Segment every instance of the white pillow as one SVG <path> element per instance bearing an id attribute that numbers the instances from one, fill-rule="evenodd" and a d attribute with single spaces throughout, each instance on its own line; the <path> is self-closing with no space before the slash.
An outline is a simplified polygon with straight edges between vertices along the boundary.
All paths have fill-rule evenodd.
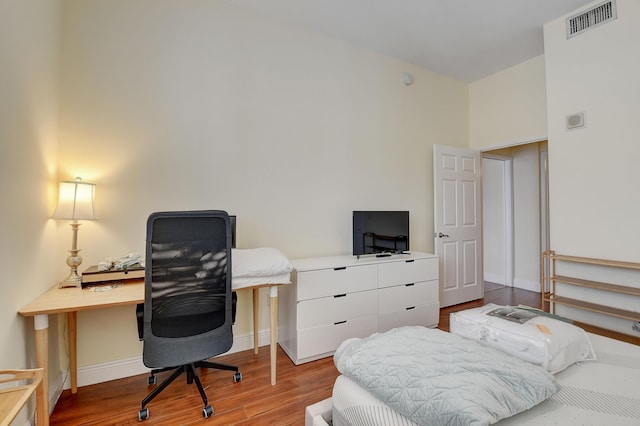
<path id="1" fill-rule="evenodd" d="M 275 248 L 263 247 L 264 248 L 244 249 L 232 249 L 232 275 L 234 278 L 247 277 L 252 277 L 271 276 L 289 273 L 293 268 L 288 258 L 281 252 Z"/>
<path id="2" fill-rule="evenodd" d="M 452 313 L 450 317 L 450 329 L 451 333 L 482 342 L 518 358 L 540 366 L 554 374 L 577 362 L 596 359 L 590 340 L 584 330 L 569 323 L 542 315 L 538 315 L 532 311 L 506 306 L 490 304 L 483 307 Z"/>

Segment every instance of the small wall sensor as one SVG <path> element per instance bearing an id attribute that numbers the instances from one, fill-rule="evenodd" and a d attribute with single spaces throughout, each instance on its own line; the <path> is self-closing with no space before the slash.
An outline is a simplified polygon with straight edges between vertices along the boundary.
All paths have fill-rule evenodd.
<path id="1" fill-rule="evenodd" d="M 413 82 L 413 77 L 410 73 L 406 72 L 402 74 L 402 80 L 405 85 L 411 85 Z"/>
<path id="2" fill-rule="evenodd" d="M 568 130 L 581 128 L 586 126 L 585 125 L 585 116 L 584 112 L 580 112 L 580 113 L 573 114 L 566 117 L 566 127 Z"/>

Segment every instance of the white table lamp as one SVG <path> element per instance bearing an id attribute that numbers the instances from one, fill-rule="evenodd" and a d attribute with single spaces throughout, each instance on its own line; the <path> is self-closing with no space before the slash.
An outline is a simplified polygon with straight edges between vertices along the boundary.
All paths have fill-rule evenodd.
<path id="1" fill-rule="evenodd" d="M 71 226 L 73 235 L 72 240 L 72 247 L 66 262 L 70 269 L 69 275 L 62 281 L 58 285 L 59 288 L 70 287 L 81 287 L 81 278 L 78 274 L 77 270 L 82 262 L 82 257 L 78 254 L 80 250 L 77 249 L 77 235 L 80 224 L 77 220 L 96 220 L 94 205 L 95 184 L 82 182 L 78 176 L 75 181 L 66 181 L 60 182 L 58 203 L 52 217 L 56 219 L 68 220 L 72 220 Z"/>

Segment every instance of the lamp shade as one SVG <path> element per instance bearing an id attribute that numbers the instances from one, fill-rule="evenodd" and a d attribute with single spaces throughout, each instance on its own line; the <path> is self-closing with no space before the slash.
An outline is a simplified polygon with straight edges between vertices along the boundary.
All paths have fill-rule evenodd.
<path id="1" fill-rule="evenodd" d="M 82 182 L 79 177 L 74 181 L 66 181 L 60 182 L 59 191 L 58 203 L 52 217 L 56 219 L 79 220 L 97 220 L 94 207 L 94 202 L 95 184 Z"/>

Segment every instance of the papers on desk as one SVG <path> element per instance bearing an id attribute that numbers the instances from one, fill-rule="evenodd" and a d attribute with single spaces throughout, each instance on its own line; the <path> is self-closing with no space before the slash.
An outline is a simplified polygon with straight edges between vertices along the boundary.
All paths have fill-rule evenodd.
<path id="1" fill-rule="evenodd" d="M 97 265 L 91 266 L 82 272 L 82 286 L 84 287 L 88 284 L 104 282 L 137 279 L 144 278 L 145 274 L 145 268 L 138 264 L 131 266 L 124 270 L 116 270 L 100 271 Z"/>
<path id="2" fill-rule="evenodd" d="M 93 284 L 91 284 L 87 286 L 90 292 L 102 292 L 114 290 L 114 289 L 123 285 L 123 281 L 110 281 L 108 282 L 104 282 Z"/>

